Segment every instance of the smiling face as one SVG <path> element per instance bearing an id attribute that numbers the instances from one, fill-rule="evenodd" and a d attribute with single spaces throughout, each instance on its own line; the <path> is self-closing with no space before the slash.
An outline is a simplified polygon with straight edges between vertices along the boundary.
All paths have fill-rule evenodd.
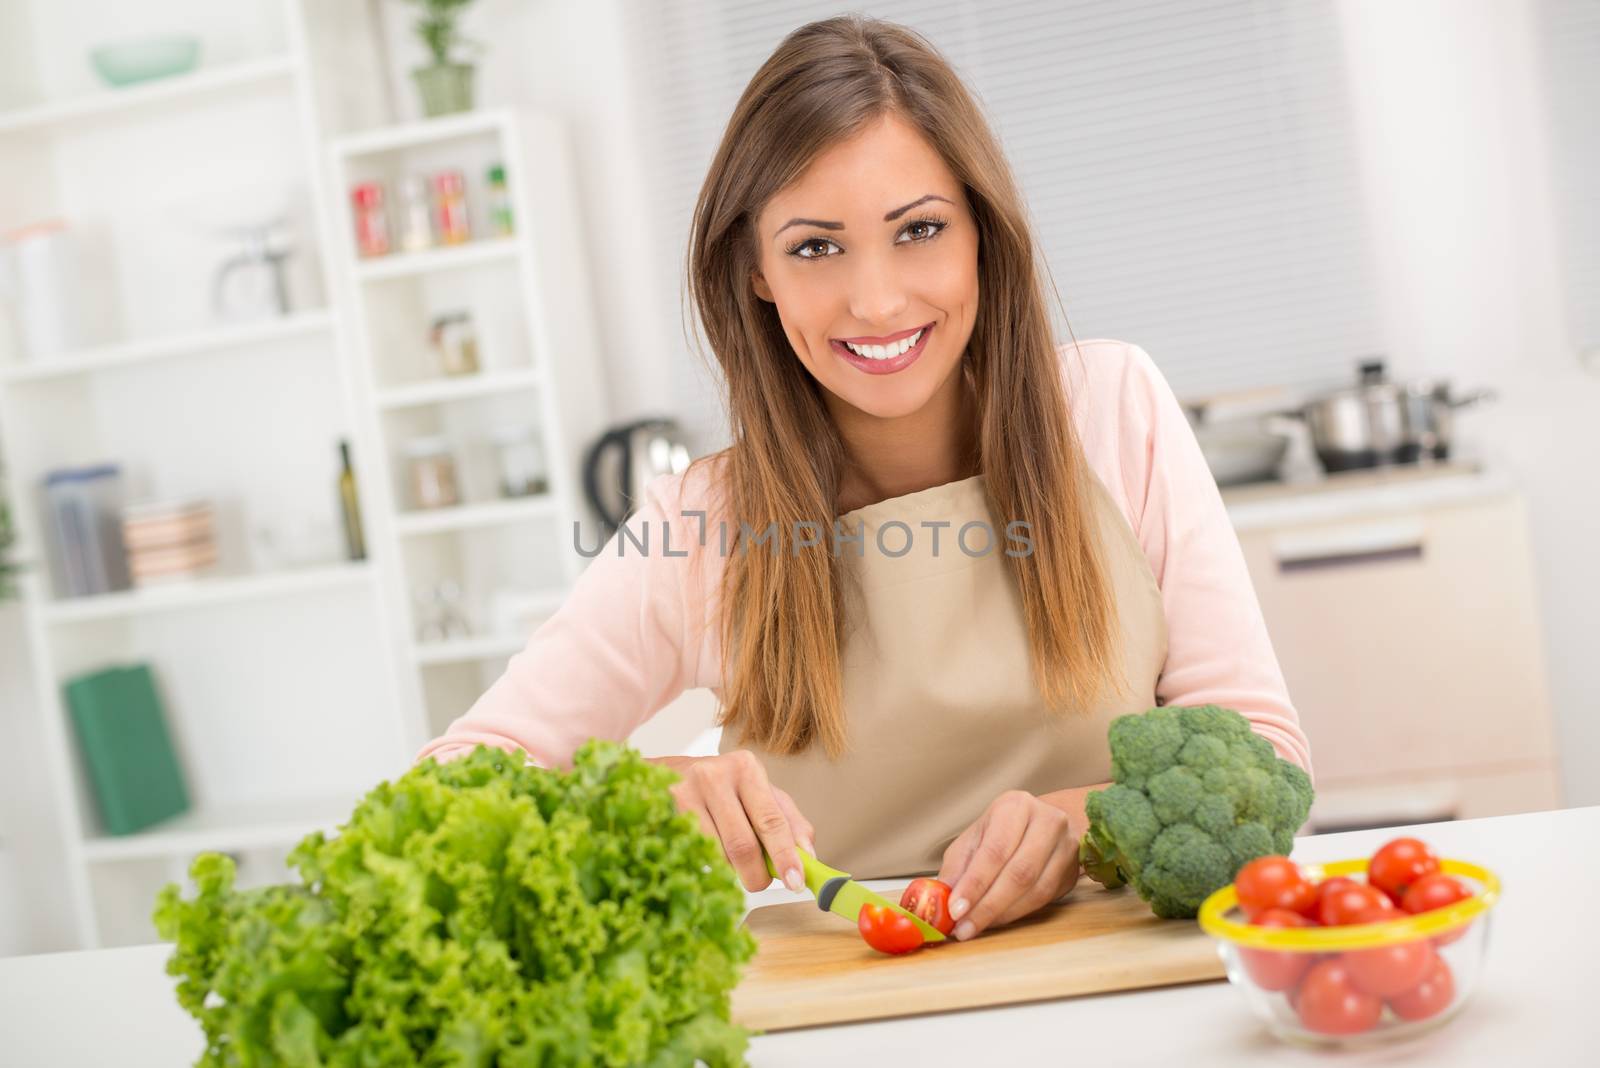
<path id="1" fill-rule="evenodd" d="M 769 200 L 756 223 L 760 259 L 751 283 L 760 297 L 776 305 L 784 331 L 800 361 L 830 395 L 830 407 L 842 402 L 863 414 L 888 419 L 914 414 L 952 383 L 975 322 L 978 301 L 977 230 L 960 183 L 922 133 L 897 116 L 889 113 L 818 156 L 798 179 Z"/>

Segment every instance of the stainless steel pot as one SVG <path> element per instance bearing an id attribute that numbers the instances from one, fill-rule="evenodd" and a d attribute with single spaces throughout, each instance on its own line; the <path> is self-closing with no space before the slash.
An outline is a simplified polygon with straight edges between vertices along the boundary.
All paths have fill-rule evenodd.
<path id="1" fill-rule="evenodd" d="M 1329 473 L 1430 459 L 1443 460 L 1450 457 L 1453 410 L 1495 398 L 1493 392 L 1484 389 L 1459 398 L 1451 398 L 1448 384 L 1434 380 L 1395 384 L 1386 378 L 1383 361 L 1375 359 L 1360 363 L 1360 384 L 1314 397 L 1297 414 L 1306 421 L 1318 459 Z"/>
<path id="2" fill-rule="evenodd" d="M 1441 460 L 1448 458 L 1453 434 L 1454 412 L 1496 399 L 1497 394 L 1493 390 L 1479 389 L 1457 397 L 1452 396 L 1449 384 L 1445 382 L 1423 381 L 1408 384 L 1406 393 L 1408 443 L 1422 455 Z"/>

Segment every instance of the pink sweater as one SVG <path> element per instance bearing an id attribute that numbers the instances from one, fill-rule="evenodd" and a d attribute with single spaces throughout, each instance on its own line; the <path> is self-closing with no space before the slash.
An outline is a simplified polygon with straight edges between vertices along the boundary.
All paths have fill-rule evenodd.
<path id="1" fill-rule="evenodd" d="M 615 539 L 587 566 L 561 608 L 540 626 L 497 681 L 440 737 L 423 746 L 415 759 L 459 757 L 481 742 L 506 749 L 521 747 L 540 765 L 568 767 L 574 750 L 592 736 L 621 741 L 687 688 L 705 687 L 720 695 L 720 644 L 714 609 L 722 563 L 716 532 L 720 509 L 711 464 L 700 464 L 684 474 L 653 479 L 629 527 L 650 535 L 648 554 L 629 544 L 619 557 Z M 1309 746 L 1291 704 L 1241 552 L 1217 488 L 1179 404 L 1150 357 L 1139 347 L 1109 339 L 1062 346 L 1064 383 L 1087 462 L 1128 518 L 1162 593 L 1170 650 L 1155 692 L 1161 705 L 1219 704 L 1242 712 L 1281 755 L 1311 772 Z M 681 514 L 698 509 L 709 513 L 705 550 L 697 545 L 700 521 Z M 661 530 L 670 524 L 672 553 L 662 552 Z M 703 566 L 690 570 L 695 553 Z"/>

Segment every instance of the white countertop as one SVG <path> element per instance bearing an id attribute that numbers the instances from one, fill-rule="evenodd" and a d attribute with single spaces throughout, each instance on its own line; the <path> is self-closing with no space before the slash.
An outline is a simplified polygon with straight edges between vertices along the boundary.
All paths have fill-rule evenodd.
<path id="1" fill-rule="evenodd" d="M 1507 474 L 1472 463 L 1442 463 L 1429 465 L 1391 466 L 1286 482 L 1270 482 L 1222 488 L 1221 492 L 1230 520 L 1237 531 L 1305 523 L 1331 522 L 1458 504 L 1510 492 L 1515 488 Z"/>
<path id="2" fill-rule="evenodd" d="M 1600 882 L 1600 807 L 1421 826 L 1413 831 L 1446 855 L 1483 864 L 1501 875 L 1505 894 L 1493 917 L 1488 959 L 1480 986 L 1458 1019 L 1403 1045 L 1333 1055 L 1286 1046 L 1270 1036 L 1225 981 L 771 1034 L 753 1039 L 748 1060 L 758 1068 L 813 1066 L 824 1058 L 850 1064 L 985 1065 L 1041 1064 L 1326 1065 L 1336 1056 L 1339 1064 L 1560 1065 L 1583 1063 L 1599 1034 L 1593 1016 L 1593 992 L 1600 987 L 1600 913 L 1592 904 Z M 160 945 L 0 959 L 0 1062 L 39 1068 L 115 1064 L 126 1067 L 191 1065 L 203 1047 L 196 1023 L 178 1007 L 164 965 L 171 948 Z M 1363 856 L 1403 830 L 1388 828 L 1299 839 L 1293 856 L 1307 862 Z M 780 887 L 748 896 L 752 905 L 803 898 Z M 875 889 L 898 885 L 893 881 L 874 881 Z"/>

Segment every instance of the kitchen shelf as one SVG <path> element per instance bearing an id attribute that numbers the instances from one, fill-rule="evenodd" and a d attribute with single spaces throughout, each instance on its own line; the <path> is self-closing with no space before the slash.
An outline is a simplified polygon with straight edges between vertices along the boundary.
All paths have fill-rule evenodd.
<path id="1" fill-rule="evenodd" d="M 346 159 L 395 151 L 457 138 L 497 132 L 508 119 L 504 112 L 492 109 L 428 119 L 365 132 L 338 139 L 333 144 L 333 152 Z"/>
<path id="2" fill-rule="evenodd" d="M 413 659 L 420 665 L 441 665 L 506 659 L 525 648 L 528 639 L 509 635 L 489 635 L 414 644 L 412 648 Z"/>
<path id="3" fill-rule="evenodd" d="M 33 361 L 0 368 L 0 380 L 15 384 L 51 380 L 219 350 L 242 348 L 332 330 L 334 316 L 325 309 L 298 313 L 272 321 L 226 326 L 188 333 L 124 343 L 55 356 L 45 356 Z"/>
<path id="4" fill-rule="evenodd" d="M 108 345 L 0 364 L 0 449 L 12 464 L 4 490 L 26 556 L 50 546 L 36 482 L 55 465 L 110 456 L 160 494 L 230 490 L 245 521 L 280 522 L 287 542 L 337 516 L 335 442 L 349 441 L 370 561 L 197 578 L 86 598 L 53 598 L 43 563 L 19 582 L 29 670 L 23 701 L 41 745 L 39 776 L 4 813 L 49 831 L 9 845 L 41 873 L 28 916 L 43 952 L 148 942 L 148 907 L 168 864 L 205 849 L 280 854 L 309 832 L 348 818 L 352 799 L 324 795 L 402 770 L 447 715 L 480 694 L 479 676 L 526 643 L 499 632 L 419 647 L 414 591 L 452 579 L 474 600 L 505 590 L 569 590 L 586 563 L 574 552 L 551 553 L 547 534 L 585 520 L 581 457 L 610 421 L 569 128 L 514 89 L 493 108 L 418 121 L 400 119 L 394 80 L 407 78 L 404 58 L 387 47 L 405 17 L 388 4 L 250 0 L 243 12 L 195 21 L 208 43 L 236 38 L 239 24 L 281 43 L 272 55 L 119 89 L 0 102 L 0 140 L 30 216 L 116 221 L 160 197 L 173 170 L 186 175 L 183 192 L 209 204 L 236 180 L 295 188 L 305 286 L 327 296 L 293 317 L 249 324 L 180 319 L 194 328 L 171 334 L 155 315 Z M 98 827 L 60 680 L 132 654 L 160 669 L 177 743 L 220 789 L 196 789 L 196 810 L 133 836 L 108 836 Z M 474 438 L 494 407 L 531 426 L 547 461 L 547 496 L 497 499 L 485 449 L 464 507 L 403 515 L 402 442 L 422 433 Z M 358 183 L 447 168 L 462 170 L 477 241 L 359 258 L 349 192 Z M 427 321 L 465 307 L 472 316 L 485 364 L 479 378 L 423 381 Z M 194 252 L 193 234 L 150 232 L 151 246 L 110 264 L 131 301 L 164 300 L 160 278 Z M 313 754 L 243 745 L 237 730 L 313 731 L 326 711 L 280 694 L 306 689 L 340 694 L 341 719 L 353 721 Z M 52 32 L 32 50 L 18 33 L 6 56 L 30 61 L 24 80 L 57 87 L 84 76 L 82 48 Z M 263 109 L 267 173 L 212 165 L 216 137 L 237 128 L 240 108 Z M 487 167 L 501 163 L 514 233 L 497 237 L 486 214 Z M 104 152 L 149 140 L 170 139 L 160 162 L 106 172 Z M 19 0 L 0 32 L 60 24 L 54 0 Z M 219 654 L 192 639 L 214 620 L 239 633 Z M 285 804 L 211 804 L 263 792 L 285 796 Z M 290 659 L 247 655 L 276 642 Z M 202 398 L 167 374 L 204 381 Z M 288 615 L 304 624 L 281 633 Z"/>
<path id="5" fill-rule="evenodd" d="M 383 409 L 392 410 L 443 403 L 522 390 L 537 389 L 543 384 L 543 376 L 536 368 L 505 372 L 490 372 L 388 388 L 377 392 L 377 406 Z"/>
<path id="6" fill-rule="evenodd" d="M 363 281 L 386 280 L 409 277 L 514 259 L 519 255 L 520 243 L 515 236 L 474 240 L 460 245 L 415 252 L 400 252 L 361 261 L 356 267 L 356 276 Z"/>
<path id="7" fill-rule="evenodd" d="M 307 834 L 320 829 L 329 835 L 350 817 L 358 798 L 352 797 L 201 806 L 137 833 L 118 836 L 96 835 L 83 839 L 83 854 L 89 862 L 107 862 L 176 856 L 207 851 L 235 851 L 295 844 Z"/>
<path id="8" fill-rule="evenodd" d="M 126 88 L 105 90 L 56 102 L 46 103 L 0 113 L 0 134 L 42 130 L 77 121 L 115 115 L 139 107 L 196 100 L 231 90 L 288 78 L 298 67 L 291 56 L 277 56 L 200 70 Z"/>
<path id="9" fill-rule="evenodd" d="M 88 597 L 59 599 L 46 602 L 45 615 L 50 623 L 62 624 L 139 616 L 157 612 L 189 609 L 358 586 L 371 581 L 372 572 L 365 563 L 352 562 L 318 567 L 288 569 L 252 575 L 194 579 Z"/>
<path id="10" fill-rule="evenodd" d="M 397 516 L 396 525 L 400 534 L 407 536 L 416 536 L 502 525 L 536 519 L 553 517 L 559 514 L 558 502 L 545 494 L 529 498 L 464 505 L 419 512 L 402 512 Z"/>

